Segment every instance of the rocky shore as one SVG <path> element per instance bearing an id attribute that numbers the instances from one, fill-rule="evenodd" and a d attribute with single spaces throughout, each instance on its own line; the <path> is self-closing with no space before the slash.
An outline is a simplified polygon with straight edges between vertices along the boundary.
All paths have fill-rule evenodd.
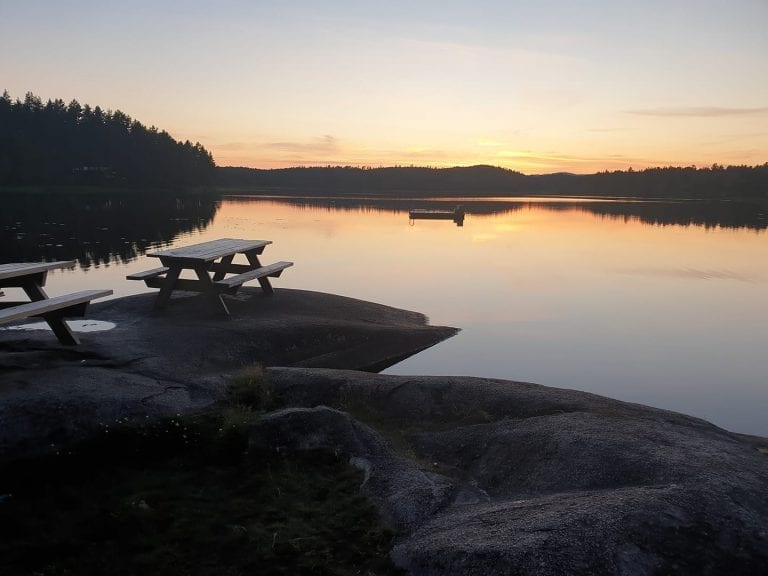
<path id="1" fill-rule="evenodd" d="M 416 377 L 375 375 L 348 371 L 273 368 L 267 374 L 277 402 L 287 408 L 267 414 L 253 432 L 253 444 L 303 450 L 320 446 L 347 454 L 351 462 L 367 472 L 363 488 L 403 535 L 391 554 L 396 563 L 412 575 L 585 574 L 759 574 L 768 564 L 768 439 L 737 435 L 692 417 L 581 392 L 510 381 L 460 377 Z"/>
<path id="2" fill-rule="evenodd" d="M 768 564 L 768 440 L 728 432 L 700 419 L 581 392 L 510 381 L 460 377 L 406 377 L 370 373 L 455 334 L 455 328 L 428 326 L 423 315 L 342 297 L 292 290 L 278 290 L 274 298 L 260 298 L 247 291 L 231 304 L 232 320 L 200 317 L 196 299 L 179 299 L 162 314 L 151 313 L 151 294 L 118 299 L 93 306 L 90 317 L 116 324 L 112 330 L 83 335 L 83 346 L 63 349 L 47 332 L 0 331 L 0 453 L 6 460 L 81 438 L 109 423 L 166 416 L 211 407 L 224 396 L 229 377 L 240 369 L 257 363 L 269 366 L 263 384 L 270 398 L 266 412 L 249 427 L 249 443 L 254 453 L 326 450 L 339 454 L 364 473 L 361 488 L 399 535 L 391 554 L 394 563 L 411 575 L 584 574 L 761 574 Z"/>
<path id="3" fill-rule="evenodd" d="M 299 290 L 277 289 L 273 296 L 263 296 L 259 289 L 245 288 L 227 302 L 232 314 L 230 319 L 213 316 L 199 296 L 174 297 L 172 304 L 158 314 L 153 311 L 154 292 L 92 304 L 87 319 L 112 326 L 109 330 L 81 334 L 82 345 L 74 347 L 61 346 L 48 330 L 0 329 L 0 459 L 26 453 L 75 439 L 107 423 L 149 417 L 167 416 L 201 409 L 222 399 L 228 379 L 245 366 L 262 365 L 344 368 L 354 370 L 380 370 L 457 333 L 457 328 L 430 326 L 423 314 L 340 296 Z"/>

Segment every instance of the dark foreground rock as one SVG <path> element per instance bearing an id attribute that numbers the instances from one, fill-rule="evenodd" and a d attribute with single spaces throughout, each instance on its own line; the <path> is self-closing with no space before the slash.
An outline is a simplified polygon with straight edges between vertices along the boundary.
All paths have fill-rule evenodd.
<path id="1" fill-rule="evenodd" d="M 0 331 L 0 459 L 47 449 L 117 422 L 162 416 L 209 406 L 223 397 L 228 375 L 256 362 L 321 368 L 270 368 L 266 376 L 271 410 L 250 428 L 252 453 L 323 448 L 343 454 L 364 473 L 362 488 L 400 535 L 391 558 L 411 575 L 538 575 L 765 574 L 768 563 L 768 440 L 728 432 L 699 419 L 585 393 L 514 382 L 462 377 L 397 377 L 321 367 L 377 369 L 455 333 L 454 328 L 428 327 L 422 315 L 349 299 L 302 291 L 280 290 L 273 299 L 246 292 L 231 304 L 233 320 L 206 317 L 197 299 L 176 302 L 164 314 L 151 314 L 151 295 L 128 298 L 95 305 L 91 317 L 116 323 L 112 331 L 83 335 L 83 346 L 69 349 L 59 346 L 48 333 Z"/>
<path id="2" fill-rule="evenodd" d="M 765 574 L 768 562 L 768 440 L 730 433 L 699 419 L 580 392 L 506 381 L 451 377 L 395 377 L 343 371 L 276 368 L 267 373 L 277 401 L 288 408 L 267 415 L 252 433 L 255 448 L 300 449 L 323 447 L 344 453 L 366 473 L 363 487 L 402 536 L 392 555 L 397 564 L 413 575 L 702 574 Z"/>
<path id="3" fill-rule="evenodd" d="M 75 347 L 60 346 L 50 331 L 0 330 L 0 459 L 56 446 L 95 429 L 121 421 L 176 414 L 205 407 L 222 398 L 228 378 L 243 367 L 255 364 L 345 368 L 359 370 L 379 370 L 457 333 L 455 328 L 428 326 L 424 315 L 340 296 L 297 290 L 277 289 L 272 297 L 263 296 L 260 290 L 245 288 L 234 298 L 227 298 L 231 319 L 212 316 L 199 296 L 175 298 L 162 313 L 153 313 L 154 292 L 92 304 L 87 318 L 116 324 L 112 330 L 81 334 L 82 345 Z"/>

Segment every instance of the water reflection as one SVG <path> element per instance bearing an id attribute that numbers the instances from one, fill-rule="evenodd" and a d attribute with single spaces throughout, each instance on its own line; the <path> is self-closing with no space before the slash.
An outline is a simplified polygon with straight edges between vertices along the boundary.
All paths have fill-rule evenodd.
<path id="1" fill-rule="evenodd" d="M 408 213 L 412 210 L 436 210 L 453 211 L 459 203 L 466 215 L 499 215 L 508 214 L 531 208 L 540 208 L 553 211 L 577 211 L 608 218 L 639 222 L 659 226 L 675 225 L 686 226 L 702 226 L 706 228 L 743 228 L 755 230 L 765 230 L 768 226 L 768 202 L 744 201 L 681 200 L 669 201 L 614 199 L 518 198 L 479 199 L 475 198 L 421 199 L 384 199 L 372 197 L 356 198 L 324 197 L 320 198 L 298 197 L 272 197 L 271 199 L 287 205 L 304 209 L 349 212 L 374 213 Z M 228 201 L 248 203 L 258 199 L 251 196 L 227 197 Z"/>
<path id="2" fill-rule="evenodd" d="M 78 194 L 59 192 L 30 194 L 3 194 L 3 209 L 0 213 L 0 262 L 75 259 L 84 269 L 116 262 L 129 262 L 152 248 L 173 243 L 180 235 L 203 231 L 211 224 L 220 206 L 221 199 L 211 196 L 190 196 L 180 197 L 151 194 Z M 768 229 L 768 203 L 732 201 L 642 201 L 621 199 L 505 198 L 483 199 L 467 198 L 423 199 L 342 198 L 338 197 L 277 197 L 229 196 L 226 201 L 240 205 L 269 201 L 302 211 L 320 211 L 346 218 L 352 213 L 364 215 L 401 214 L 406 224 L 415 211 L 452 212 L 461 204 L 462 213 L 471 216 L 505 216 L 535 209 L 595 215 L 610 221 L 638 222 L 655 226 L 670 226 L 762 230 Z"/>
<path id="3" fill-rule="evenodd" d="M 34 194 L 6 194 L 2 195 L 3 209 L 0 213 L 0 262 L 75 259 L 83 269 L 115 262 L 129 262 L 150 248 L 171 243 L 181 234 L 203 230 L 212 222 L 220 204 L 219 199 L 208 196 L 187 196 L 179 198 L 155 194 L 76 194 L 59 192 Z"/>
<path id="4" fill-rule="evenodd" d="M 142 283 L 125 281 L 126 274 L 155 266 L 151 259 L 123 264 L 154 242 L 181 245 L 227 237 L 272 239 L 264 260 L 296 262 L 277 287 L 328 292 L 425 313 L 433 323 L 461 327 L 461 334 L 390 369 L 390 373 L 461 374 L 523 380 L 581 390 L 694 414 L 736 431 L 768 435 L 768 391 L 764 353 L 768 343 L 768 310 L 764 305 L 768 268 L 768 241 L 763 205 L 742 203 L 595 201 L 554 199 L 410 200 L 245 197 L 177 203 L 175 199 L 129 197 L 119 201 L 92 196 L 81 200 L 61 198 L 43 202 L 31 196 L 0 215 L 2 259 L 11 260 L 72 257 L 80 253 L 92 269 L 60 272 L 50 286 L 61 294 L 94 287 L 112 288 L 117 297 L 147 291 Z M 463 229 L 448 222 L 421 222 L 408 226 L 410 208 L 452 209 L 459 203 L 468 214 Z M 67 231 L 60 236 L 101 243 L 58 254 L 43 236 L 55 228 Z M 109 258 L 119 265 L 93 267 L 93 262 Z"/>

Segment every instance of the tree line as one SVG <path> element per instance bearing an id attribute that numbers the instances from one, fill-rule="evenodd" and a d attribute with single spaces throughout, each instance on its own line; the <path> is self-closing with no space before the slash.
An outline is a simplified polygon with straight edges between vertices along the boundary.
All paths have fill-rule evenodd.
<path id="1" fill-rule="evenodd" d="M 267 170 L 236 167 L 217 167 L 217 184 L 223 188 L 264 193 L 328 194 L 430 196 L 517 196 L 540 195 L 667 198 L 768 198 L 768 163 L 756 166 L 748 166 L 674 167 L 652 168 L 642 170 L 608 171 L 587 175 L 564 173 L 541 175 L 525 175 L 517 171 L 484 165 L 452 168 L 396 167 L 380 168 L 362 168 L 346 166 L 306 167 Z"/>
<path id="2" fill-rule="evenodd" d="M 143 187 L 176 188 L 205 185 L 214 181 L 215 166 L 212 156 L 201 144 L 175 141 L 166 131 L 146 126 L 121 111 L 103 110 L 100 106 L 81 105 L 76 99 L 67 104 L 61 99 L 44 101 L 28 92 L 23 100 L 15 100 L 5 91 L 0 99 L 0 185 L 18 186 L 33 185 L 106 185 L 120 187 Z"/>
<path id="3" fill-rule="evenodd" d="M 483 195 L 521 190 L 526 177 L 522 173 L 498 167 L 482 166 L 446 168 L 406 167 L 361 168 L 346 166 L 328 166 L 324 167 L 301 167 L 269 170 L 234 167 L 217 167 L 217 182 L 222 188 L 271 190 L 288 193 L 293 191 L 299 193 L 356 193 L 361 194 L 423 196 L 469 194 Z"/>
<path id="4" fill-rule="evenodd" d="M 68 105 L 61 99 L 43 101 L 32 93 L 14 101 L 6 90 L 0 98 L 0 186 L 87 184 L 121 187 L 183 188 L 212 185 L 241 191 L 310 194 L 434 196 L 488 196 L 557 195 L 680 198 L 768 198 L 768 163 L 756 166 L 669 167 L 605 172 L 587 175 L 564 173 L 544 175 L 525 175 L 517 171 L 485 165 L 448 168 L 402 167 L 363 168 L 347 166 L 301 167 L 268 170 L 237 167 L 216 167 L 211 154 L 199 143 L 177 142 L 165 131 L 145 126 L 124 113 L 81 104 L 73 99 Z"/>

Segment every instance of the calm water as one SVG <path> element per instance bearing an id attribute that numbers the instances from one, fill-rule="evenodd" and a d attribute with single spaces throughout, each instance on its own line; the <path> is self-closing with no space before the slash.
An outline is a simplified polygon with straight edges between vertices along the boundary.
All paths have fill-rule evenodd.
<path id="1" fill-rule="evenodd" d="M 142 253 L 159 245 L 181 245 L 222 237 L 266 238 L 275 241 L 264 253 L 264 261 L 291 260 L 296 264 L 274 283 L 278 286 L 331 292 L 423 312 L 435 323 L 462 327 L 461 334 L 388 370 L 392 374 L 460 374 L 505 378 L 583 390 L 689 413 L 736 431 L 768 435 L 768 309 L 764 304 L 768 277 L 768 220 L 760 207 L 734 203 L 721 204 L 578 201 L 461 201 L 468 213 L 462 228 L 449 221 L 408 221 L 408 207 L 452 206 L 457 202 L 316 200 L 312 201 L 241 198 L 153 201 L 132 197 L 106 199 L 91 197 L 61 197 L 54 202 L 36 196 L 18 200 L 0 214 L 0 261 L 77 258 L 81 265 L 76 271 L 54 273 L 49 280 L 49 293 L 57 294 L 87 287 L 112 288 L 118 296 L 144 291 L 143 283 L 124 281 L 125 274 L 157 265 Z"/>

